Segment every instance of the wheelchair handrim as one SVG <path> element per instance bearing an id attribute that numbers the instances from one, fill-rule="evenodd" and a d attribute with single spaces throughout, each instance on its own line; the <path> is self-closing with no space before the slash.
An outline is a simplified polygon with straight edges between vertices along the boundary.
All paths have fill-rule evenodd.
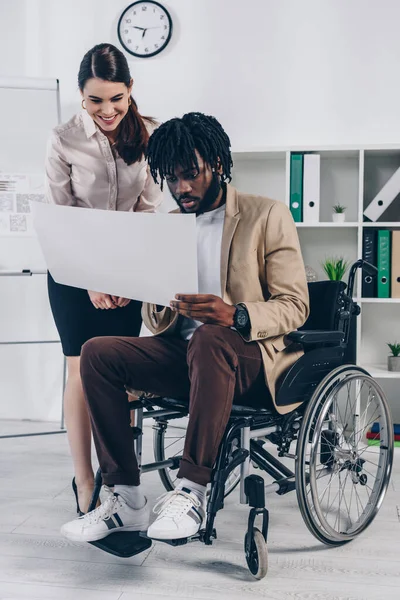
<path id="1" fill-rule="evenodd" d="M 389 481 L 392 463 L 393 451 L 393 431 L 389 412 L 384 394 L 379 385 L 363 369 L 348 365 L 335 370 L 324 379 L 315 391 L 304 416 L 301 433 L 299 440 L 296 464 L 297 492 L 300 509 L 307 525 L 314 535 L 324 543 L 333 544 L 339 544 L 348 542 L 361 532 L 371 523 L 379 509 L 385 495 Z M 321 442 L 323 424 L 338 392 L 346 385 L 357 380 L 366 381 L 375 391 L 384 412 L 384 421 L 387 426 L 380 443 L 378 473 L 366 505 L 352 527 L 345 532 L 336 530 L 328 521 L 322 510 L 317 487 L 317 478 L 316 469 L 318 448 Z M 315 421 L 309 463 L 309 488 L 307 491 L 306 455 L 310 431 Z M 351 472 L 351 481 L 355 476 L 353 467 L 347 467 L 347 473 L 344 485 L 346 487 L 349 472 Z M 339 486 L 341 485 L 341 468 L 338 472 Z M 340 528 L 340 490 L 339 492 L 339 530 Z M 328 395 L 322 393 L 328 388 Z M 348 518 L 352 522 L 349 509 Z M 312 504 L 309 497 L 311 491 Z M 323 399 L 321 405 L 321 395 Z"/>

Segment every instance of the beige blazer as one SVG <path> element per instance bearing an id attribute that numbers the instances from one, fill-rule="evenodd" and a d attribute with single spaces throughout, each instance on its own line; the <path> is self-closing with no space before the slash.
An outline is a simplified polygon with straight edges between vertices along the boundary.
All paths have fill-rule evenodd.
<path id="1" fill-rule="evenodd" d="M 275 404 L 276 393 L 283 376 L 288 369 L 303 353 L 299 346 L 290 342 L 285 335 L 303 325 L 309 315 L 309 302 L 307 282 L 296 227 L 289 209 L 281 202 L 262 197 L 239 193 L 233 186 L 227 184 L 226 210 L 221 249 L 221 297 L 229 304 L 245 303 L 250 316 L 251 330 L 246 342 L 259 344 L 262 355 L 266 380 Z M 179 316 L 168 307 L 159 312 L 155 304 L 143 304 L 142 314 L 146 327 L 155 335 L 173 334 Z M 297 405 L 275 407 L 281 415 L 294 409 Z"/>
<path id="2" fill-rule="evenodd" d="M 74 116 L 66 123 L 54 128 L 48 140 L 46 160 L 46 197 L 48 202 L 65 205 L 110 210 L 144 212 L 154 212 L 164 198 L 159 186 L 155 184 L 144 159 L 128 166 L 112 148 L 107 138 L 85 110 Z M 149 134 L 154 130 L 154 125 L 148 124 Z"/>

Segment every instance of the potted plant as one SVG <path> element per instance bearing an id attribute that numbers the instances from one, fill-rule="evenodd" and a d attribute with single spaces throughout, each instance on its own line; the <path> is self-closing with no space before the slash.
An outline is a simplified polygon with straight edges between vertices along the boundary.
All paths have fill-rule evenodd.
<path id="1" fill-rule="evenodd" d="M 333 222 L 344 222 L 345 220 L 345 213 L 346 207 L 340 204 L 337 204 L 333 206 L 333 210 L 332 217 Z"/>
<path id="2" fill-rule="evenodd" d="M 337 258 L 327 258 L 322 264 L 322 266 L 329 279 L 333 281 L 341 281 L 348 267 L 348 261 L 345 261 L 343 257 L 339 257 Z"/>
<path id="3" fill-rule="evenodd" d="M 396 343 L 389 343 L 387 344 L 390 349 L 392 354 L 388 356 L 388 370 L 391 371 L 400 371 L 400 343 L 394 342 Z"/>

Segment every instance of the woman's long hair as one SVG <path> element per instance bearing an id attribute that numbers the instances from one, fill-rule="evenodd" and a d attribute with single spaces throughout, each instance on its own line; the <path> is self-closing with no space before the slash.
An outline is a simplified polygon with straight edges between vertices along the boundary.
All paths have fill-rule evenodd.
<path id="1" fill-rule="evenodd" d="M 99 78 L 106 81 L 121 82 L 130 87 L 131 77 L 127 60 L 124 54 L 114 46 L 104 42 L 95 46 L 85 54 L 81 62 L 78 77 L 79 88 L 82 92 L 87 81 L 92 78 Z M 135 99 L 131 95 L 131 103 L 126 114 L 120 124 L 115 146 L 119 154 L 125 163 L 129 165 L 141 160 L 144 156 L 146 150 L 149 137 L 145 121 L 156 124 L 152 118 L 140 116 Z"/>

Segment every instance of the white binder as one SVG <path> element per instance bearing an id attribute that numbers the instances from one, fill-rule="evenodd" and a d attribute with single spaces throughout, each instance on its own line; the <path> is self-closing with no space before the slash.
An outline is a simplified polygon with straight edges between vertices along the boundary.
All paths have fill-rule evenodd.
<path id="1" fill-rule="evenodd" d="M 364 211 L 365 216 L 372 221 L 377 221 L 379 218 L 392 202 L 400 193 L 400 167 L 399 167 Z"/>
<path id="2" fill-rule="evenodd" d="M 308 223 L 319 222 L 320 194 L 320 154 L 304 154 L 303 187 L 303 222 Z"/>

